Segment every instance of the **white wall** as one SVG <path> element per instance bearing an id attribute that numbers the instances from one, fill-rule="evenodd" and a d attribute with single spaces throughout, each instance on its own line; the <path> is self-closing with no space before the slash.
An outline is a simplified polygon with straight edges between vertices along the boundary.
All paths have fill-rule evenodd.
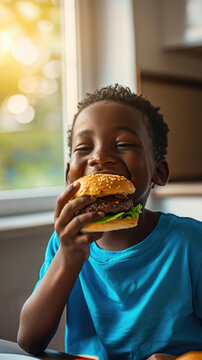
<path id="1" fill-rule="evenodd" d="M 129 86 L 132 90 L 136 90 L 136 75 L 135 52 L 134 24 L 133 9 L 133 0 L 77 0 L 77 6 L 79 15 L 77 20 L 78 34 L 79 73 L 79 98 L 83 97 L 86 92 L 95 90 L 99 87 L 105 86 L 111 84 L 119 83 L 125 86 Z"/>
<path id="2" fill-rule="evenodd" d="M 147 204 L 147 208 L 153 211 L 161 211 L 166 213 L 170 213 L 174 214 L 178 216 L 186 217 L 190 217 L 200 221 L 202 221 L 202 195 L 194 196 L 189 195 L 179 196 L 180 195 L 173 196 L 169 196 L 161 197 L 154 195 L 156 194 L 151 194 L 148 200 Z M 202 188 L 201 190 L 201 195 L 202 193 Z"/>

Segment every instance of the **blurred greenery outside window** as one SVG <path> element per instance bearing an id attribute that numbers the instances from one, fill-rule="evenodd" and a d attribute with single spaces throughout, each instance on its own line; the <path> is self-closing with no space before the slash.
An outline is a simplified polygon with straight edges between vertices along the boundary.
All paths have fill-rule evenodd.
<path id="1" fill-rule="evenodd" d="M 61 12 L 59 0 L 30 0 L 26 1 L 14 0 L 0 0 L 0 130 L 0 190 L 55 186 L 62 185 L 64 181 L 62 113 L 62 91 L 61 80 L 62 58 L 61 23 Z"/>

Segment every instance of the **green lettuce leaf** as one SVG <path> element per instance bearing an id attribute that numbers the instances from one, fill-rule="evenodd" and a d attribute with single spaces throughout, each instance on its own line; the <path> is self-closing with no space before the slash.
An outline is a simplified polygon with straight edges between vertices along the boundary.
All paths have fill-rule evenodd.
<path id="1" fill-rule="evenodd" d="M 115 220 L 115 219 L 119 218 L 123 219 L 138 218 L 140 213 L 141 213 L 142 206 L 143 205 L 139 204 L 136 206 L 131 207 L 128 211 L 124 212 L 121 212 L 116 214 L 108 215 L 103 218 L 93 222 L 95 224 L 104 223 Z"/>

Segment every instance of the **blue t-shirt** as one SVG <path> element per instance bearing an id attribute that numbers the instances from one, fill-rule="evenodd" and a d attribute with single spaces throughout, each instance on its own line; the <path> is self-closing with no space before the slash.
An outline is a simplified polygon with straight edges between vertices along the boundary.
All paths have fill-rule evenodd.
<path id="1" fill-rule="evenodd" d="M 66 352 L 94 355 L 98 356 L 100 360 L 142 360 L 157 352 L 179 355 L 192 350 L 202 350 L 202 223 L 191 218 L 182 218 L 169 214 L 161 213 L 158 223 L 153 231 L 144 241 L 130 248 L 120 251 L 108 251 L 99 248 L 95 242 L 90 245 L 90 257 L 84 264 L 69 297 L 67 305 L 65 344 Z M 40 280 L 48 268 L 59 246 L 58 236 L 55 232 L 49 241 L 44 262 L 40 274 Z"/>

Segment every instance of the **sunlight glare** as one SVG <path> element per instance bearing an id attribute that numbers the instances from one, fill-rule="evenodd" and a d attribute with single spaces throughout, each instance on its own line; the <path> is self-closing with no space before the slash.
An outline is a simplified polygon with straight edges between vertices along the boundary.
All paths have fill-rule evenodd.
<path id="1" fill-rule="evenodd" d="M 26 107 L 26 108 L 22 113 L 16 114 L 16 119 L 19 123 L 23 124 L 27 124 L 31 122 L 34 119 L 35 115 L 35 111 L 33 107 L 29 105 L 29 106 Z"/>
<path id="2" fill-rule="evenodd" d="M 53 30 L 54 26 L 53 22 L 52 22 L 48 20 L 45 19 L 38 21 L 37 25 L 40 31 L 44 32 L 45 33 L 51 32 Z"/>
<path id="3" fill-rule="evenodd" d="M 10 50 L 12 47 L 13 41 L 13 37 L 11 33 L 7 31 L 3 31 L 1 32 L 0 33 L 0 53 L 4 53 L 10 51 Z"/>
<path id="4" fill-rule="evenodd" d="M 36 77 L 32 76 L 24 76 L 20 78 L 18 84 L 19 89 L 24 93 L 28 93 L 26 94 L 33 93 L 35 91 L 38 85 L 38 81 L 37 81 Z"/>
<path id="5" fill-rule="evenodd" d="M 49 78 L 53 79 L 58 78 L 61 74 L 61 62 L 57 60 L 54 60 L 49 62 L 44 66 L 43 70 L 44 74 Z"/>
<path id="6" fill-rule="evenodd" d="M 18 114 L 24 112 L 28 105 L 28 101 L 27 97 L 21 94 L 17 94 L 13 95 L 8 99 L 7 106 L 9 112 L 14 114 Z"/>
<path id="7" fill-rule="evenodd" d="M 31 40 L 27 37 L 21 37 L 17 39 L 14 44 L 11 52 L 15 59 L 16 59 L 25 65 L 32 65 L 38 59 L 39 55 L 38 49 L 34 46 Z"/>
<path id="8" fill-rule="evenodd" d="M 3 5 L 0 5 L 0 21 L 2 26 L 2 23 L 6 22 L 7 23 L 8 21 L 11 22 L 14 20 L 14 15 L 12 11 L 7 7 Z"/>
<path id="9" fill-rule="evenodd" d="M 15 39 L 22 34 L 23 34 L 24 30 L 22 25 L 21 24 L 17 22 L 12 22 L 14 23 L 10 24 L 9 28 L 9 32 L 13 35 L 14 39 Z"/>
<path id="10" fill-rule="evenodd" d="M 29 1 L 21 1 L 17 3 L 17 5 L 18 9 L 24 17 L 30 20 L 34 20 L 38 18 L 40 16 L 41 10 L 40 12 L 40 7 L 34 3 Z"/>
<path id="11" fill-rule="evenodd" d="M 58 89 L 58 85 L 56 80 L 54 79 L 52 79 L 42 78 L 39 84 L 38 90 L 39 94 L 43 96 L 47 96 L 52 95 L 56 93 Z"/>

